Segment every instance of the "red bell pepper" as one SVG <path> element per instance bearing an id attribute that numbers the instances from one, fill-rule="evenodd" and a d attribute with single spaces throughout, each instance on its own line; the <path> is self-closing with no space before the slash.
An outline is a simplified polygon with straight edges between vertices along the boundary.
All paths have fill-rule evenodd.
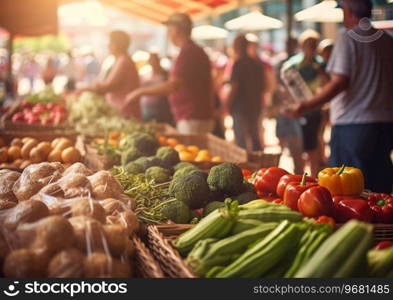
<path id="1" fill-rule="evenodd" d="M 296 175 L 288 174 L 290 175 L 285 175 L 280 179 L 278 185 L 277 184 L 276 194 L 283 199 L 285 190 L 288 184 L 294 182 L 299 183 L 302 181 L 303 175 Z M 316 180 L 313 178 L 309 176 L 306 176 L 306 182 L 312 182 L 316 183 Z"/>
<path id="2" fill-rule="evenodd" d="M 345 222 L 351 219 L 355 219 L 366 222 L 372 222 L 373 218 L 372 210 L 370 208 L 366 200 L 362 198 L 358 197 L 346 196 L 334 196 L 333 200 L 335 208 L 335 217 L 338 222 Z"/>
<path id="3" fill-rule="evenodd" d="M 336 224 L 334 219 L 330 217 L 326 216 L 321 216 L 317 218 L 316 221 L 317 224 L 325 224 L 329 225 L 334 228 Z"/>
<path id="4" fill-rule="evenodd" d="M 268 194 L 272 194 L 276 193 L 276 191 L 278 183 L 282 176 L 290 174 L 285 170 L 277 167 L 272 167 L 270 168 L 264 168 L 258 171 L 254 180 L 254 185 L 258 192 L 259 191 Z"/>
<path id="5" fill-rule="evenodd" d="M 310 182 L 306 182 L 307 173 L 306 175 L 305 173 L 302 177 L 300 182 L 292 182 L 288 183 L 286 188 L 284 192 L 283 203 L 289 207 L 293 210 L 298 211 L 298 201 L 300 197 L 305 191 L 313 186 L 315 186 L 318 184 Z"/>
<path id="6" fill-rule="evenodd" d="M 393 246 L 393 242 L 391 241 L 382 241 L 378 243 L 374 248 L 374 249 L 379 250 L 381 250 L 392 247 Z"/>
<path id="7" fill-rule="evenodd" d="M 368 204 L 370 207 L 372 211 L 374 219 L 374 222 L 379 223 L 393 223 L 393 196 L 391 196 L 387 194 L 383 194 L 373 193 L 375 194 L 370 194 L 368 197 Z"/>
<path id="8" fill-rule="evenodd" d="M 242 173 L 244 178 L 247 179 L 249 179 L 250 178 L 252 174 L 250 170 L 246 169 L 242 169 Z"/>
<path id="9" fill-rule="evenodd" d="M 325 215 L 328 216 L 332 216 L 334 211 L 332 197 L 330 193 L 326 188 L 317 185 L 309 188 L 304 192 L 301 195 L 298 201 L 298 209 L 304 216 L 309 217 L 313 217 L 313 218 Z"/>

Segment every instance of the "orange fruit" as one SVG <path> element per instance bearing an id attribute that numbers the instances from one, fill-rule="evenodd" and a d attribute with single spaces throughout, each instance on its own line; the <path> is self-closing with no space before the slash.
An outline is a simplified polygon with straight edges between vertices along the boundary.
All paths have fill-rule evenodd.
<path id="1" fill-rule="evenodd" d="M 109 132 L 109 136 L 108 134 L 109 139 L 114 140 L 116 140 L 120 138 L 121 136 L 121 132 L 115 131 Z"/>
<path id="2" fill-rule="evenodd" d="M 3 138 L 0 137 L 0 147 L 1 147 L 5 146 L 5 142 L 4 142 Z"/>
<path id="3" fill-rule="evenodd" d="M 219 156 L 214 156 L 211 160 L 212 162 L 221 163 L 225 161 Z"/>
<path id="4" fill-rule="evenodd" d="M 118 147 L 119 145 L 118 141 L 114 139 L 109 139 L 108 142 L 108 144 L 112 146 L 113 147 Z"/>
<path id="5" fill-rule="evenodd" d="M 166 137 L 162 136 L 159 136 L 158 139 L 160 145 L 163 146 L 167 145 L 167 141 Z"/>
<path id="6" fill-rule="evenodd" d="M 187 151 L 183 151 L 179 152 L 179 157 L 181 161 L 193 161 L 194 157 L 193 154 Z"/>
<path id="7" fill-rule="evenodd" d="M 8 159 L 10 159 L 12 161 L 16 160 L 20 158 L 21 158 L 21 148 L 18 146 L 11 146 L 8 150 Z"/>
<path id="8" fill-rule="evenodd" d="M 188 151 L 195 154 L 196 155 L 199 151 L 200 150 L 197 146 L 193 145 L 189 146 L 187 148 Z"/>
<path id="9" fill-rule="evenodd" d="M 8 149 L 6 147 L 2 147 L 0 150 L 0 163 L 3 163 L 7 161 L 8 157 Z"/>
<path id="10" fill-rule="evenodd" d="M 179 144 L 175 146 L 174 149 L 178 152 L 187 151 L 187 150 L 186 146 L 182 144 Z"/>
<path id="11" fill-rule="evenodd" d="M 167 143 L 170 147 L 174 147 L 179 144 L 179 141 L 177 139 L 173 138 L 168 138 L 166 142 L 167 142 Z"/>

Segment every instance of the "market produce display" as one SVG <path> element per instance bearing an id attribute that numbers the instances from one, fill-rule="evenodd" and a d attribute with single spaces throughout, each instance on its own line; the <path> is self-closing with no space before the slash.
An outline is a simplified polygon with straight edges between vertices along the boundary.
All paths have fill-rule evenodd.
<path id="1" fill-rule="evenodd" d="M 4 140 L 0 137 L 0 168 L 8 168 L 23 169 L 32 164 L 48 161 L 49 162 L 60 162 L 66 164 L 72 164 L 81 160 L 81 154 L 79 150 L 75 148 L 74 142 L 72 142 L 68 137 L 60 137 L 56 138 L 51 141 L 39 141 L 35 138 L 30 137 L 18 138 L 12 139 L 9 145 L 6 145 Z"/>
<path id="2" fill-rule="evenodd" d="M 227 200 L 226 206 L 212 212 L 191 229 L 182 234 L 174 241 L 173 245 L 185 259 L 186 263 L 196 275 L 209 278 L 242 277 L 300 277 L 347 277 L 371 275 L 375 274 L 374 268 L 377 262 L 369 258 L 376 258 L 375 251 L 383 251 L 377 253 L 380 261 L 384 259 L 391 261 L 391 250 L 373 250 L 367 253 L 372 244 L 372 226 L 366 223 L 352 220 L 333 233 L 333 227 L 326 224 L 319 224 L 310 219 L 304 219 L 300 214 L 290 210 L 287 206 L 273 203 L 262 200 L 256 200 L 244 205 L 240 205 L 235 201 Z M 365 265 L 367 254 L 369 259 L 369 266 Z"/>
<path id="3" fill-rule="evenodd" d="M 2 229 L 0 236 L 0 258 L 3 268 L 3 274 L 8 277 L 127 277 L 133 274 L 131 259 L 135 253 L 130 239 L 139 228 L 138 219 L 133 211 L 134 201 L 122 193 L 123 189 L 111 173 L 107 171 L 93 172 L 80 163 L 76 163 L 67 168 L 58 162 L 44 163 L 30 165 L 22 173 L 6 170 L 0 170 L 0 224 Z"/>

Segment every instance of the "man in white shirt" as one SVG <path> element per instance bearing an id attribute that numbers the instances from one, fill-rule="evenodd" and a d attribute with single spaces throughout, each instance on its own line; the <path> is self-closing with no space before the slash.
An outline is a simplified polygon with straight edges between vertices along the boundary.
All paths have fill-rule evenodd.
<path id="1" fill-rule="evenodd" d="M 390 156 L 393 146 L 393 38 L 383 31 L 373 28 L 369 20 L 371 16 L 372 6 L 371 0 L 344 0 L 340 3 L 344 11 L 344 23 L 347 30 L 338 40 L 327 69 L 331 76 L 330 82 L 313 98 L 298 104 L 288 110 L 288 115 L 297 117 L 330 101 L 330 119 L 333 126 L 331 140 L 331 156 L 329 162 L 330 166 L 339 166 L 343 164 L 360 168 L 364 173 L 367 188 L 377 192 L 392 193 L 393 181 L 393 165 Z"/>

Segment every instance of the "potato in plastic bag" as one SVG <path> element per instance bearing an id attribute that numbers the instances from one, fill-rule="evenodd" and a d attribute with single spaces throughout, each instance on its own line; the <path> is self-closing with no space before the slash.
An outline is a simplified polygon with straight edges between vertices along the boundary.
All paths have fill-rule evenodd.
<path id="1" fill-rule="evenodd" d="M 109 198 L 117 198 L 122 195 L 124 190 L 120 184 L 112 174 L 111 172 L 107 171 L 100 171 L 88 177 L 89 180 L 92 187 L 92 195 L 94 199 L 101 200 Z"/>
<path id="2" fill-rule="evenodd" d="M 13 191 L 13 187 L 15 183 L 19 178 L 21 174 L 19 172 L 8 170 L 0 170 L 0 201 L 10 201 L 17 202 L 17 199 Z"/>
<path id="3" fill-rule="evenodd" d="M 61 251 L 54 256 L 51 260 L 48 267 L 48 277 L 57 278 L 76 278 L 83 277 L 83 266 L 85 258 L 85 255 L 77 249 L 73 248 L 68 248 Z"/>

